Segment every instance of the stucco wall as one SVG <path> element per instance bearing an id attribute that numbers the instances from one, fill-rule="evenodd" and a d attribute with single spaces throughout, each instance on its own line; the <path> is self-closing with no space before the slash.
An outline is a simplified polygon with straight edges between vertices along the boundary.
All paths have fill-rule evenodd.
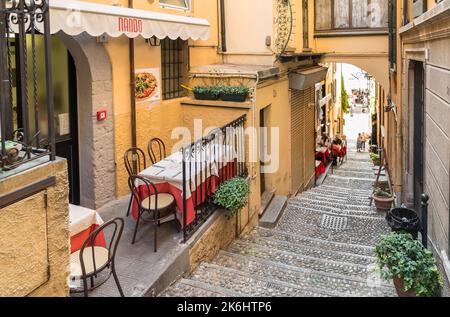
<path id="1" fill-rule="evenodd" d="M 2 209 L 0 213 L 0 264 L 0 296 L 68 296 L 69 292 L 67 281 L 69 273 L 69 224 L 67 166 L 65 160 L 59 160 L 53 163 L 48 163 L 5 179 L 0 180 L 0 194 L 3 195 L 52 176 L 56 176 L 56 185 L 28 198 Z"/>

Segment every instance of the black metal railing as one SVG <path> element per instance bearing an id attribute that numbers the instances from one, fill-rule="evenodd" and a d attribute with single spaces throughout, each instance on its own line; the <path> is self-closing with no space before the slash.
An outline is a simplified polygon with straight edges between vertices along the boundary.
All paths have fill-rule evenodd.
<path id="1" fill-rule="evenodd" d="M 51 42 L 48 0 L 1 0 L 0 5 L 0 139 L 0 178 L 3 171 L 11 170 L 23 164 L 36 159 L 48 156 L 50 160 L 55 160 L 55 150 L 52 79 L 51 68 Z M 46 106 L 46 137 L 41 134 L 42 124 L 38 126 L 43 116 L 39 114 L 40 100 L 45 100 Z M 45 78 L 38 78 L 38 68 L 45 68 Z M 39 96 L 39 87 L 45 87 L 45 96 Z M 43 43 L 43 47 L 38 48 L 37 41 L 38 36 Z"/>
<path id="2" fill-rule="evenodd" d="M 182 177 L 183 201 L 183 230 L 185 243 L 201 227 L 218 208 L 214 203 L 213 196 L 216 188 L 221 184 L 234 177 L 240 176 L 245 177 L 248 175 L 247 168 L 245 132 L 244 128 L 246 121 L 246 114 L 223 127 L 218 129 L 214 130 L 205 137 L 182 149 L 183 165 Z"/>

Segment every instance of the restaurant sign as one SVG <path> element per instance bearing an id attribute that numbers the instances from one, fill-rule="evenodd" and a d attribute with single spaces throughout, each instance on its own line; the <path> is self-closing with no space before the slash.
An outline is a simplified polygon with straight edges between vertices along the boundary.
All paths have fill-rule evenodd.
<path id="1" fill-rule="evenodd" d="M 143 29 L 143 21 L 140 19 L 128 17 L 118 17 L 118 28 L 119 32 L 130 33 L 142 33 Z"/>

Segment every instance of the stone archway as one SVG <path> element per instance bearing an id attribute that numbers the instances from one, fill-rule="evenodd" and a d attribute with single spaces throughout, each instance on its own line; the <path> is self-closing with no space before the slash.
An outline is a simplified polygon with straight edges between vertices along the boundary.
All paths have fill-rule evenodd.
<path id="1" fill-rule="evenodd" d="M 80 183 L 81 205 L 86 208 L 97 209 L 115 198 L 115 163 L 112 79 L 112 68 L 109 56 L 103 45 L 96 42 L 95 38 L 85 34 L 77 36 L 70 36 L 61 32 L 56 35 L 66 46 L 73 57 L 76 66 L 78 95 L 79 154 L 80 174 Z M 96 114 L 99 109 L 107 109 L 107 119 L 101 122 L 97 121 Z"/>

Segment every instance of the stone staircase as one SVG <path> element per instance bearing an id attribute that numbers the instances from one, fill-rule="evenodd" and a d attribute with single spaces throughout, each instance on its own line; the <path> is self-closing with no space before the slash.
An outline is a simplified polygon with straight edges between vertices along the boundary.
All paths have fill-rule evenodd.
<path id="1" fill-rule="evenodd" d="M 389 232 L 385 219 L 373 207 L 369 207 L 369 198 L 375 175 L 367 154 L 349 153 L 348 161 L 327 178 L 322 186 L 314 188 L 289 200 L 284 213 L 274 229 L 269 229 L 260 227 L 241 239 L 234 241 L 226 251 L 221 251 L 215 259 L 209 263 L 203 262 L 189 277 L 180 280 L 163 292 L 160 296 L 187 297 L 256 297 L 277 296 L 300 297 L 379 297 L 396 296 L 393 285 L 380 280 L 375 263 L 374 247 L 382 235 Z"/>

